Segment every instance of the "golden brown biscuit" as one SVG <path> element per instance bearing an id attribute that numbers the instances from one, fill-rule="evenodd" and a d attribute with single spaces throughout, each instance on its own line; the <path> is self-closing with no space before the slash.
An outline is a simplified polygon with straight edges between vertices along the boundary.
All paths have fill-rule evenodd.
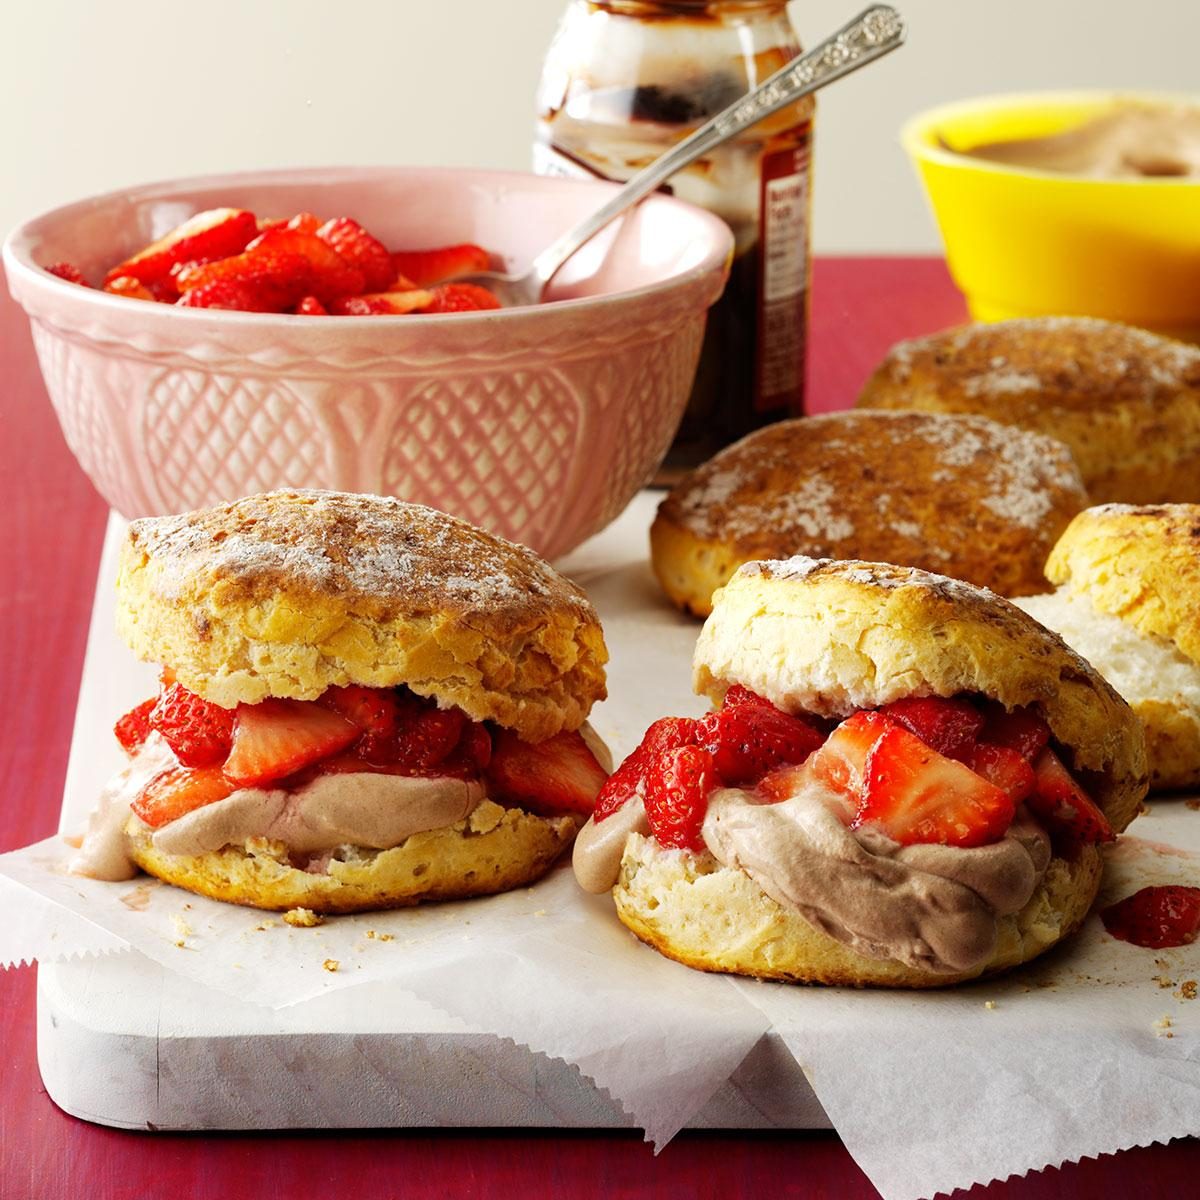
<path id="1" fill-rule="evenodd" d="M 1135 328 L 1091 318 L 1045 317 L 966 326 L 895 345 L 868 381 L 857 401 L 859 408 L 902 409 L 978 414 L 1056 437 L 1071 448 L 1092 501 L 1144 503 L 1200 500 L 1200 349 Z"/>
<path id="2" fill-rule="evenodd" d="M 1134 818 L 1147 787 L 1146 755 L 1140 723 L 1114 690 L 1066 644 L 1003 598 L 966 583 L 891 564 L 797 559 L 746 564 L 714 598 L 714 611 L 701 633 L 694 660 L 696 690 L 718 703 L 731 685 L 740 684 L 785 710 L 837 717 L 911 696 L 982 695 L 1010 708 L 1030 705 L 1044 717 L 1069 768 L 1119 833 Z M 768 895 L 748 873 L 713 856 L 667 849 L 636 831 L 626 838 L 614 895 L 620 917 L 638 936 L 667 955 L 697 968 L 777 979 L 868 986 L 934 987 L 990 974 L 1030 960 L 1072 932 L 1083 921 L 1100 885 L 1101 855 L 1094 845 L 1077 846 L 1068 858 L 1055 853 L 1023 908 L 996 918 L 997 941 L 989 956 L 971 969 L 937 970 L 897 958 L 863 955 Z"/>
<path id="3" fill-rule="evenodd" d="M 1200 504 L 1141 506 L 1109 505 L 1089 509 L 1074 519 L 1055 547 L 1046 566 L 1047 577 L 1060 586 L 1056 594 L 1025 598 L 1020 605 L 1080 652 L 1125 697 L 1144 724 L 1153 789 L 1177 789 L 1200 785 Z"/>
<path id="4" fill-rule="evenodd" d="M 485 801 L 463 822 L 411 836 L 399 846 L 384 851 L 345 846 L 322 873 L 293 866 L 283 843 L 257 839 L 200 855 L 168 855 L 156 849 L 145 826 L 132 816 L 127 827 L 131 856 L 142 869 L 164 881 L 211 898 L 279 912 L 302 906 L 319 913 L 348 913 L 410 906 L 425 901 L 463 898 L 509 891 L 539 879 L 574 837 L 583 819 L 574 815 L 543 817 Z"/>
<path id="5" fill-rule="evenodd" d="M 651 529 L 652 566 L 673 603 L 701 617 L 711 611 L 711 596 L 743 562 L 803 555 L 893 562 L 930 569 L 1014 595 L 1041 590 L 1044 557 L 1069 520 L 1089 502 L 1067 447 L 1049 438 L 979 417 L 921 413 L 849 412 L 778 423 L 754 432 L 691 473 L 663 500 Z"/>
<path id="6" fill-rule="evenodd" d="M 317 491 L 282 491 L 251 497 L 195 513 L 133 521 L 123 547 L 118 580 L 118 628 L 140 658 L 169 665 L 187 688 L 226 708 L 271 696 L 313 699 L 332 685 L 404 686 L 461 710 L 476 720 L 492 719 L 534 742 L 580 726 L 592 704 L 605 696 L 606 649 L 597 616 L 582 591 L 529 551 L 441 512 L 389 498 Z"/>

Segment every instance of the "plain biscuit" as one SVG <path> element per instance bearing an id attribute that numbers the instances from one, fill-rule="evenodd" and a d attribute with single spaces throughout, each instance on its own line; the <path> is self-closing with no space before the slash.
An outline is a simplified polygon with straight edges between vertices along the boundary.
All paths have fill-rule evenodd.
<path id="1" fill-rule="evenodd" d="M 968 325 L 895 345 L 875 371 L 857 400 L 858 407 L 976 414 L 1059 438 L 1070 447 L 1093 502 L 1121 501 L 1141 504 L 1200 500 L 1200 348 L 1117 323 L 1083 317 L 1044 317 Z"/>
<path id="2" fill-rule="evenodd" d="M 753 433 L 686 476 L 661 503 L 650 533 L 653 570 L 674 604 L 701 617 L 711 611 L 711 596 L 743 562 L 796 555 L 893 562 L 935 571 L 993 588 L 1008 596 L 1040 591 L 1044 558 L 1069 520 L 1089 502 L 1068 448 L 1053 439 L 975 416 L 861 411 L 831 414 L 773 424 Z"/>

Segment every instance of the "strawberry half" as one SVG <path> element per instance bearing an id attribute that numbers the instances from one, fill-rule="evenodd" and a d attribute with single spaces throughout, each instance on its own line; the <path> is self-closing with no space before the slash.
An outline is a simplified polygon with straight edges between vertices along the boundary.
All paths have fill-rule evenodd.
<path id="1" fill-rule="evenodd" d="M 114 733 L 118 741 L 126 752 L 132 754 L 144 743 L 151 731 L 149 717 L 158 702 L 158 697 L 150 697 L 120 718 L 114 726 Z"/>
<path id="2" fill-rule="evenodd" d="M 863 796 L 852 828 L 873 824 L 900 844 L 933 843 L 965 847 L 980 846 L 1000 839 L 1013 820 L 1016 805 L 1008 794 L 956 760 L 941 755 L 903 727 L 893 726 L 877 740 L 866 759 Z"/>
<path id="3" fill-rule="evenodd" d="M 224 767 L 225 776 L 238 786 L 253 786 L 275 781 L 334 754 L 347 747 L 362 735 L 353 723 L 315 702 L 270 698 L 253 705 L 239 705 L 234 725 L 232 748 Z"/>
<path id="4" fill-rule="evenodd" d="M 297 255 L 308 264 L 309 292 L 326 306 L 337 299 L 362 292 L 365 284 L 362 271 L 346 262 L 333 247 L 314 233 L 295 228 L 289 227 L 275 228 L 262 233 L 249 244 L 245 253 L 250 256 L 273 255 Z"/>
<path id="5" fill-rule="evenodd" d="M 179 304 L 196 307 L 243 307 L 241 303 L 201 303 L 190 294 L 194 291 L 203 291 L 210 296 L 216 293 L 205 291 L 221 283 L 231 286 L 231 296 L 243 299 L 246 307 L 253 311 L 281 312 L 292 307 L 311 290 L 311 267 L 304 256 L 288 250 L 263 249 L 248 251 L 216 261 L 192 263 L 180 269 L 173 277 L 183 296 Z"/>
<path id="6" fill-rule="evenodd" d="M 162 692 L 149 716 L 149 726 L 160 733 L 170 746 L 179 762 L 186 767 L 202 767 L 219 764 L 225 760 L 232 743 L 235 713 L 208 701 L 177 683 L 173 683 Z"/>
<path id="7" fill-rule="evenodd" d="M 61 261 L 43 268 L 49 273 L 65 281 L 86 287 L 90 286 L 78 267 L 69 262 Z"/>
<path id="8" fill-rule="evenodd" d="M 317 703 L 337 713 L 357 726 L 363 733 L 384 737 L 396 733 L 399 708 L 396 693 L 391 689 L 352 685 L 331 686 L 318 698 Z"/>
<path id="9" fill-rule="evenodd" d="M 1018 751 L 1005 747 L 984 743 L 975 746 L 967 763 L 975 773 L 1005 791 L 1017 806 L 1026 800 L 1036 787 L 1036 778 L 1032 767 Z"/>
<path id="10" fill-rule="evenodd" d="M 483 286 L 469 283 L 452 283 L 433 288 L 430 301 L 421 310 L 427 314 L 440 314 L 494 310 L 502 307 L 500 302 L 493 293 Z"/>
<path id="11" fill-rule="evenodd" d="M 649 766 L 667 750 L 697 743 L 701 735 L 701 723 L 695 719 L 668 717 L 657 720 L 651 724 L 638 747 L 622 762 L 608 779 L 597 797 L 593 814 L 594 820 L 598 822 L 608 817 L 630 800 L 644 793 L 645 776 Z"/>
<path id="12" fill-rule="evenodd" d="M 1036 780 L 1034 791 L 1026 801 L 1028 807 L 1047 827 L 1049 832 L 1072 844 L 1090 844 L 1113 841 L 1115 836 L 1105 815 L 1081 788 L 1055 753 L 1046 747 L 1032 765 Z"/>
<path id="13" fill-rule="evenodd" d="M 152 778 L 131 803 L 131 809 L 148 827 L 158 828 L 198 808 L 223 800 L 235 790 L 235 785 L 228 780 L 219 766 L 200 768 L 172 768 Z"/>
<path id="14" fill-rule="evenodd" d="M 705 848 L 701 835 L 709 793 L 720 784 L 711 754 L 702 747 L 688 745 L 665 751 L 651 763 L 646 774 L 644 803 L 647 819 L 654 837 L 664 846 L 700 852 Z"/>
<path id="15" fill-rule="evenodd" d="M 1200 933 L 1200 888 L 1180 885 L 1144 887 L 1130 896 L 1102 910 L 1100 915 L 1107 931 L 1114 937 L 1142 947 L 1157 949 L 1182 946 L 1194 942 Z"/>
<path id="16" fill-rule="evenodd" d="M 391 732 L 367 733 L 357 751 L 362 758 L 375 763 L 395 765 L 411 773 L 422 773 L 437 770 L 455 752 L 469 723 L 464 713 L 455 708 L 441 709 L 431 702 L 410 695 L 398 706 L 395 731 Z"/>
<path id="17" fill-rule="evenodd" d="M 1046 722 L 1033 708 L 1027 706 L 1008 711 L 995 702 L 987 702 L 984 726 L 980 734 L 980 741 L 1016 750 L 1031 764 L 1049 743 L 1051 732 Z"/>
<path id="18" fill-rule="evenodd" d="M 984 717 L 970 701 L 963 698 L 923 697 L 912 697 L 899 700 L 885 706 L 879 711 L 890 720 L 903 726 L 940 754 L 967 763 L 984 723 Z"/>
<path id="19" fill-rule="evenodd" d="M 852 715 L 835 728 L 822 745 L 807 761 L 806 765 L 816 779 L 827 787 L 853 797 L 856 802 L 861 797 L 868 754 L 885 732 L 894 727 L 882 713 L 864 710 Z"/>
<path id="20" fill-rule="evenodd" d="M 436 283 L 455 276 L 489 270 L 492 265 L 487 251 L 477 245 L 465 243 L 424 250 L 399 250 L 391 252 L 391 262 L 395 272 L 421 286 Z"/>
<path id="21" fill-rule="evenodd" d="M 737 703 L 703 717 L 701 743 L 712 757 L 714 767 L 722 783 L 733 786 L 753 783 L 780 765 L 801 763 L 825 741 L 824 733 L 808 722 L 788 715 L 770 704 Z"/>
<path id="22" fill-rule="evenodd" d="M 537 743 L 524 742 L 508 729 L 497 729 L 493 737 L 491 758 L 486 770 L 486 778 L 493 798 L 545 815 L 553 815 L 568 811 L 591 815 L 597 797 L 608 777 L 579 732 L 562 732 L 545 741 Z"/>
<path id="23" fill-rule="evenodd" d="M 428 311 L 427 306 L 432 300 L 432 293 L 421 289 L 400 292 L 374 293 L 339 298 L 330 303 L 329 310 L 331 314 L 345 316 L 402 315 L 419 311 Z"/>
<path id="24" fill-rule="evenodd" d="M 316 231 L 316 235 L 332 247 L 345 262 L 362 273 L 365 291 L 373 293 L 382 292 L 390 286 L 396 274 L 390 254 L 384 245 L 354 220 L 347 217 L 338 217 L 328 221 Z"/>
<path id="25" fill-rule="evenodd" d="M 105 277 L 105 283 L 121 276 L 133 276 L 146 286 L 169 282 L 171 270 L 177 264 L 199 259 L 220 259 L 240 253 L 257 233 L 257 220 L 251 212 L 233 208 L 220 208 L 199 213 L 166 235 L 109 270 Z"/>

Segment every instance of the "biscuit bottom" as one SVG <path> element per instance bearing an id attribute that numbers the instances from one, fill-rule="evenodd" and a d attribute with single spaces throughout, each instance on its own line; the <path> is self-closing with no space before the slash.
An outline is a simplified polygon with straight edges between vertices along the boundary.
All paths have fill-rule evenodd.
<path id="1" fill-rule="evenodd" d="M 144 871 L 178 887 L 211 898 L 257 908 L 282 911 L 301 906 L 326 915 L 412 906 L 423 901 L 456 899 L 503 892 L 538 880 L 573 839 L 583 820 L 571 815 L 543 817 L 484 801 L 466 821 L 412 836 L 399 846 L 385 850 L 342 846 L 320 874 L 292 866 L 284 843 L 250 838 L 244 845 L 193 856 L 168 855 L 154 848 L 150 832 L 134 818 L 128 830 L 131 857 Z"/>
<path id="2" fill-rule="evenodd" d="M 812 926 L 799 912 L 786 909 L 768 896 L 743 871 L 724 867 L 710 855 L 663 848 L 651 839 L 634 834 L 628 840 L 614 897 L 619 918 L 642 940 L 666 956 L 694 968 L 783 981 L 839 985 L 924 988 L 947 986 L 1003 971 L 1029 961 L 1075 931 L 1084 920 L 1098 890 L 1102 872 L 1101 854 L 1095 846 L 1084 846 L 1074 862 L 1055 857 L 1027 905 L 1015 915 L 999 918 L 997 947 L 991 958 L 974 971 L 956 974 L 923 971 L 889 959 L 866 957 Z"/>

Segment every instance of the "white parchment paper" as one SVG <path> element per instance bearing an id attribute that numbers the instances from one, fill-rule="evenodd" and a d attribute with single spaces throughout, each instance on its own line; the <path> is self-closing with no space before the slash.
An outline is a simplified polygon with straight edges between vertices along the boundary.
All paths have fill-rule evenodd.
<path id="1" fill-rule="evenodd" d="M 1190 999 L 1200 978 L 1200 946 L 1157 953 L 1116 942 L 1093 915 L 1076 938 L 1043 960 L 991 983 L 923 994 L 792 987 L 706 975 L 669 962 L 636 942 L 617 922 L 609 899 L 584 896 L 562 868 L 534 887 L 503 896 L 329 921 L 315 929 L 290 929 L 277 916 L 208 901 L 149 880 L 112 885 L 65 875 L 70 848 L 57 837 L 0 859 L 0 964 L 136 949 L 174 972 L 245 1000 L 280 1009 L 369 980 L 388 979 L 474 1027 L 573 1063 L 615 1098 L 660 1146 L 687 1123 L 769 1029 L 792 1051 L 844 1142 L 887 1200 L 907 1200 L 1117 1149 L 1200 1132 L 1200 999 Z M 566 565 L 587 588 L 603 618 L 612 655 L 609 700 L 592 720 L 620 758 L 653 719 L 665 713 L 696 714 L 704 707 L 690 692 L 689 659 L 697 627 L 662 604 L 643 558 L 652 501 L 643 496 L 619 522 Z M 65 800 L 63 830 L 80 830 L 92 797 L 120 759 L 107 728 L 154 684 L 151 669 L 133 666 L 113 635 L 101 592 L 93 624 Z M 1200 884 L 1200 812 L 1182 800 L 1158 800 L 1113 853 L 1106 885 L 1107 899 L 1162 881 Z M 116 539 L 111 528 L 100 575 L 107 580 Z"/>

